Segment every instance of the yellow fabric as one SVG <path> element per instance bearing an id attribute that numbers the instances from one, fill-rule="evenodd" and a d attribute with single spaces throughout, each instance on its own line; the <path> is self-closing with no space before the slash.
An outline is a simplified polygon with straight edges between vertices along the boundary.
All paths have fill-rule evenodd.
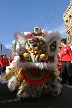
<path id="1" fill-rule="evenodd" d="M 23 54 L 24 58 L 30 57 L 29 56 L 29 54 L 27 53 L 25 53 Z"/>
<path id="2" fill-rule="evenodd" d="M 41 59 L 45 58 L 45 54 L 41 54 L 40 57 Z"/>
<path id="3" fill-rule="evenodd" d="M 58 73 L 54 71 L 55 72 L 51 72 L 50 75 L 50 79 L 53 81 L 58 75 Z"/>

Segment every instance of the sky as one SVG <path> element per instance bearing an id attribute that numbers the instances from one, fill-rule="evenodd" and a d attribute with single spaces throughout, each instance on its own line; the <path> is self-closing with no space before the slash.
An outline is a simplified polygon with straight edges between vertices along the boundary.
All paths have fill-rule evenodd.
<path id="1" fill-rule="evenodd" d="M 64 23 L 63 18 L 63 14 L 70 3 L 70 0 L 0 0 L 0 42 L 6 46 L 8 48 L 12 47 L 11 46 L 11 44 L 14 39 L 14 37 L 13 36 L 16 31 L 24 32 L 26 31 L 33 32 L 33 28 L 36 26 L 41 26 L 39 27 L 44 28 L 45 31 L 56 31 L 56 30 L 60 32 L 63 38 L 64 37 L 66 36 L 65 31 Z"/>

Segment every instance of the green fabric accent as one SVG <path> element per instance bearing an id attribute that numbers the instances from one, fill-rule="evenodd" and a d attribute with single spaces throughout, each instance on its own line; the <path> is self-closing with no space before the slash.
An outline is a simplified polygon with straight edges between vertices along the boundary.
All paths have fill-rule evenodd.
<path id="1" fill-rule="evenodd" d="M 28 68 L 25 70 L 28 75 L 30 78 L 35 78 L 33 77 L 29 74 L 29 69 Z M 38 76 L 36 76 L 36 78 L 40 78 L 42 76 L 42 72 L 45 70 L 40 70 L 40 75 Z"/>
<path id="2" fill-rule="evenodd" d="M 32 61 L 32 58 L 30 54 L 30 61 Z"/>
<path id="3" fill-rule="evenodd" d="M 26 41 L 25 45 L 28 44 L 28 41 Z"/>

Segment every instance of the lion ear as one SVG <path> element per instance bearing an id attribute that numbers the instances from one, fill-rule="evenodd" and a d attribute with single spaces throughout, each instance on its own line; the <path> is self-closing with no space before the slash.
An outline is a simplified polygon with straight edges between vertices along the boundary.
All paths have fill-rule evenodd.
<path id="1" fill-rule="evenodd" d="M 51 42 L 52 42 L 52 39 L 54 42 L 55 38 L 57 42 L 57 40 L 60 41 L 61 39 L 61 34 L 58 32 L 50 32 L 49 34 L 49 31 L 46 35 L 46 42 L 47 44 Z"/>
<path id="2" fill-rule="evenodd" d="M 59 53 L 59 48 L 61 37 L 60 33 L 56 32 L 53 32 L 49 34 L 46 40 L 47 42 L 47 54 L 51 55 L 55 55 L 54 56 Z M 48 39 L 48 37 L 49 37 L 49 38 Z"/>
<path id="3" fill-rule="evenodd" d="M 18 35 L 21 33 L 18 31 L 14 33 L 14 38 L 17 42 L 18 40 Z"/>
<path id="4" fill-rule="evenodd" d="M 27 40 L 26 36 L 22 33 L 18 31 L 14 33 L 14 39 L 19 43 L 22 45 L 24 45 Z"/>

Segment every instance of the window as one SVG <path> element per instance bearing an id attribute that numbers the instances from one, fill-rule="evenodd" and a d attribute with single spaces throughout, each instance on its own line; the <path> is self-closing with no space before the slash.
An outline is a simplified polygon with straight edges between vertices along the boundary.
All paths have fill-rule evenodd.
<path id="1" fill-rule="evenodd" d="M 70 14 L 69 18 L 71 18 L 72 16 Z"/>
<path id="2" fill-rule="evenodd" d="M 70 35 L 70 31 L 69 30 L 68 35 Z"/>
<path id="3" fill-rule="evenodd" d="M 5 54 L 5 50 L 4 48 L 4 52 Z"/>
<path id="4" fill-rule="evenodd" d="M 68 20 L 66 20 L 66 23 L 68 23 Z"/>
<path id="5" fill-rule="evenodd" d="M 68 39 L 67 37 L 69 44 L 71 41 L 71 36 L 69 34 Z"/>

